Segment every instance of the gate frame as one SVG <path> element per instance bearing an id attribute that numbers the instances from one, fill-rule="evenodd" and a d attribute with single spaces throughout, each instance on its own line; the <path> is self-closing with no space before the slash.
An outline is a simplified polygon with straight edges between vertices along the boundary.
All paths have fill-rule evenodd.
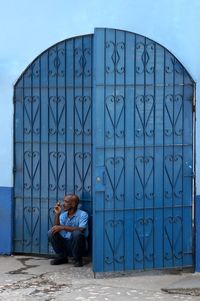
<path id="1" fill-rule="evenodd" d="M 196 90 L 196 86 L 195 82 L 191 76 L 190 76 L 193 81 L 193 90 L 194 94 L 193 103 L 193 112 L 192 116 L 193 122 L 193 168 L 194 172 L 193 179 L 193 203 L 192 207 L 194 211 L 194 228 L 193 226 L 194 231 L 193 246 L 195 246 L 195 250 L 193 253 L 193 258 L 195 258 L 195 253 L 196 255 L 195 265 L 198 271 L 200 271 L 200 254 L 198 255 L 200 248 L 200 224 L 198 224 L 198 219 L 200 211 L 199 212 L 199 207 L 196 201 L 196 107 L 195 109 L 196 103 L 196 95 L 195 97 Z M 46 49 L 35 58 L 25 69 L 21 74 L 17 80 L 15 84 L 16 85 L 19 79 L 30 66 L 44 53 L 48 50 L 60 43 L 64 42 L 68 40 L 80 37 L 87 36 L 88 35 L 82 35 L 69 38 L 70 39 L 65 39 L 53 45 Z M 14 127 L 13 136 L 14 145 L 13 158 L 13 184 L 14 182 L 13 189 L 15 186 L 15 174 L 14 176 L 15 170 L 15 124 L 16 112 L 14 107 L 13 122 Z M 92 191 L 93 191 L 95 183 L 94 162 L 94 158 L 93 154 L 95 153 L 94 148 L 94 144 L 92 143 L 92 158 L 93 156 L 92 165 L 93 165 L 92 170 Z M 14 195 L 14 191 L 13 193 L 13 208 L 13 214 L 15 210 Z M 93 73 L 92 86 L 92 90 L 94 90 L 94 75 Z M 92 116 L 92 126 L 94 123 L 94 114 Z M 167 48 L 153 40 L 157 44 L 161 45 L 163 47 L 167 50 Z M 13 104 L 15 101 L 15 93 L 13 99 Z M 92 192 L 92 199 L 94 199 L 94 193 Z M 189 73 L 185 67 L 181 64 L 185 70 Z M 122 30 L 120 31 L 127 32 L 129 31 Z M 91 139 L 94 140 L 94 134 Z M 94 97 L 93 91 L 92 96 L 94 100 Z M 135 32 L 129 32 L 133 34 Z M 109 27 L 105 29 L 110 29 Z M 118 30 L 117 28 L 113 30 Z M 173 53 L 171 54 L 175 57 Z M 94 208 L 93 203 L 92 206 Z M 94 40 L 93 45 L 94 47 Z M 15 85 L 14 90 L 15 92 Z M 94 32 L 93 35 L 94 37 Z M 144 37 L 147 38 L 149 37 Z M 94 108 L 93 111 L 94 112 Z"/>

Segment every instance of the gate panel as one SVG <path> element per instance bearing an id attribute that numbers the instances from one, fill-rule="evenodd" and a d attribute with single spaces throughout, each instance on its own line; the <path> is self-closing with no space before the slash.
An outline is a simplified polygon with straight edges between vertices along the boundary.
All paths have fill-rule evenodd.
<path id="1" fill-rule="evenodd" d="M 91 214 L 91 140 L 92 130 L 91 125 L 92 103 L 92 34 L 60 42 L 41 54 L 25 71 L 15 85 L 15 171 L 15 219 L 14 248 L 14 252 L 46 254 L 53 251 L 48 248 L 47 233 L 53 222 L 53 208 L 56 200 L 63 200 L 65 193 L 76 193 L 80 197 L 83 208 Z"/>
<path id="2" fill-rule="evenodd" d="M 193 121 L 192 113 L 193 83 L 186 71 L 173 55 L 157 43 L 139 35 L 116 30 L 102 29 L 96 29 L 94 37 L 94 66 L 95 70 L 94 85 L 94 128 L 96 135 L 94 139 L 94 186 L 93 197 L 95 201 L 93 209 L 94 223 L 93 255 L 94 261 L 94 271 L 114 271 L 136 269 L 147 269 L 192 266 L 192 187 L 193 145 L 192 136 Z"/>

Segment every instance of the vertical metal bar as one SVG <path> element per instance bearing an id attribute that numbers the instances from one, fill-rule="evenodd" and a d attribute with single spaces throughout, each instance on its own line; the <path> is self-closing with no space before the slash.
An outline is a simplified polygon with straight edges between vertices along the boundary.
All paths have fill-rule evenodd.
<path id="1" fill-rule="evenodd" d="M 73 90 L 72 97 L 73 115 L 73 138 L 72 145 L 73 163 L 73 176 L 72 174 L 73 182 L 73 193 L 75 193 L 75 176 L 75 163 L 76 153 L 75 136 L 75 113 L 76 115 L 75 110 L 75 81 L 76 83 L 75 78 L 75 50 L 75 39 L 73 39 L 73 44 L 72 42 L 73 48 L 73 76 Z"/>
<path id="2" fill-rule="evenodd" d="M 31 226 L 30 224 L 31 236 L 30 238 L 31 242 L 31 251 L 32 253 L 33 243 L 32 231 L 33 227 L 33 159 L 34 146 L 33 137 L 33 96 L 34 98 L 33 91 L 33 70 L 32 68 L 31 77 L 31 116 L 30 120 L 31 122 L 31 174 L 31 206 L 30 210 L 31 218 Z"/>
<path id="3" fill-rule="evenodd" d="M 64 45 L 64 55 L 65 53 L 64 62 L 64 66 L 65 74 L 64 72 L 65 80 L 64 78 L 65 88 L 64 86 L 65 94 L 65 118 L 64 116 L 65 124 L 65 142 L 64 140 L 65 146 L 64 145 L 65 153 L 65 196 L 67 193 L 68 178 L 67 173 L 67 141 L 67 114 L 68 110 L 67 105 L 67 53 L 67 49 L 66 45 L 67 43 L 65 40 Z"/>
<path id="4" fill-rule="evenodd" d="M 117 73 L 115 64 L 114 63 L 114 85 L 113 89 L 114 95 L 114 146 L 113 144 L 114 150 L 114 185 L 113 202 L 114 218 L 114 222 L 116 219 L 116 170 L 115 166 L 116 162 L 116 71 Z M 114 249 L 115 251 L 116 243 L 116 231 L 114 227 L 114 231 L 113 242 Z M 115 47 L 116 47 L 116 30 L 114 30 L 114 43 Z M 116 62 L 116 53 L 117 49 L 115 48 L 115 54 L 114 62 Z M 114 259 L 114 272 L 116 268 L 116 262 Z M 114 258 L 114 253 L 113 256 Z"/>
<path id="5" fill-rule="evenodd" d="M 183 98 L 182 105 L 182 130 L 183 128 L 182 135 L 182 190 L 183 192 L 184 182 L 184 166 L 185 150 L 184 143 L 185 145 L 184 136 L 185 123 L 184 121 L 185 103 L 184 99 L 185 93 L 185 73 L 183 70 L 183 76 L 182 81 L 183 79 L 182 94 L 182 100 Z M 184 204 L 184 197 L 182 193 L 181 202 L 181 214 L 182 220 L 184 223 L 183 215 L 184 217 L 184 212 L 183 208 Z M 184 231 L 182 231 L 181 236 L 181 249 L 183 252 L 183 246 L 184 246 L 183 242 L 184 238 Z M 182 265 L 183 267 L 184 256 L 183 254 L 182 259 Z"/>
<path id="6" fill-rule="evenodd" d="M 155 197 L 155 166 L 156 158 L 155 160 L 156 152 L 156 146 L 155 148 L 156 140 L 155 134 L 156 130 L 156 123 L 155 119 L 156 115 L 156 79 L 157 81 L 156 74 L 156 57 L 157 51 L 156 44 L 152 44 L 154 45 L 154 79 L 153 92 L 154 96 L 153 111 L 153 133 L 153 238 L 152 236 L 153 244 L 153 268 L 155 268 L 155 228 L 155 222 L 156 224 L 155 218 L 157 213 Z"/>
<path id="7" fill-rule="evenodd" d="M 136 240 L 134 239 L 136 226 L 136 215 L 137 217 L 136 210 L 136 206 L 135 195 L 136 189 L 135 187 L 136 181 L 135 182 L 136 177 L 136 160 L 135 162 L 136 156 L 136 136 L 135 132 L 136 124 L 136 42 L 137 36 L 138 35 L 134 34 L 134 97 L 133 101 L 134 103 L 133 107 L 134 112 L 133 133 L 134 133 L 133 138 L 134 142 L 133 149 L 133 154 L 134 172 L 133 170 L 134 175 L 133 182 L 134 180 L 133 187 L 133 210 L 133 222 L 134 220 L 133 226 L 134 224 L 133 239 L 134 244 L 133 247 L 133 268 L 135 268 L 135 255 L 136 249 L 135 244 L 136 246 Z"/>
<path id="8" fill-rule="evenodd" d="M 123 220 L 125 226 L 125 203 L 126 189 L 125 180 L 126 172 L 125 174 L 126 167 L 126 163 L 125 159 L 126 155 L 126 136 L 125 132 L 126 126 L 126 105 L 127 101 L 126 96 L 126 56 L 127 38 L 127 34 L 128 33 L 124 32 L 124 46 L 125 44 L 124 51 L 124 66 L 125 70 L 124 75 L 124 88 L 123 86 L 124 94 L 123 92 L 124 100 L 124 136 L 123 141 L 124 139 L 124 147 L 123 151 L 124 155 L 124 171 L 123 184 L 124 192 L 123 209 Z M 123 253 L 125 256 L 125 246 L 126 242 L 125 231 L 125 227 L 123 227 L 123 238 L 124 236 L 123 243 Z M 125 270 L 126 258 L 124 257 L 125 259 L 123 263 L 123 270 Z"/>
<path id="9" fill-rule="evenodd" d="M 48 51 L 47 62 L 47 99 L 48 109 L 47 124 L 48 142 L 47 147 L 48 165 L 48 174 L 47 178 L 48 196 L 47 204 L 48 216 L 48 230 L 50 227 L 50 199 L 49 201 L 50 193 L 49 189 L 50 179 L 50 159 L 49 155 L 50 145 L 50 137 L 49 133 L 50 123 L 50 111 L 49 104 L 50 106 L 49 100 L 50 102 L 49 96 L 50 92 L 49 91 L 49 75 L 50 57 L 50 50 Z M 49 251 L 49 244 L 47 239 L 47 248 Z"/>
<path id="10" fill-rule="evenodd" d="M 107 60 L 106 53 L 106 49 L 105 44 L 106 46 L 107 33 L 105 28 L 104 31 L 104 99 L 103 110 L 104 126 L 103 130 L 104 144 L 104 148 L 102 152 L 104 152 L 104 164 L 106 167 L 106 147 L 105 130 L 105 125 L 106 115 L 105 117 L 106 111 L 106 107 L 105 109 L 106 103 L 106 92 L 107 88 L 106 83 L 106 58 Z M 104 264 L 103 269 L 105 272 L 105 240 L 106 236 L 105 231 L 106 231 L 105 218 L 105 199 L 104 197 L 104 201 L 103 210 L 104 210 L 103 217 L 104 230 L 103 243 L 103 258 L 104 258 L 103 262 Z"/>
<path id="11" fill-rule="evenodd" d="M 40 228 L 38 229 L 41 229 L 41 224 L 42 226 L 41 219 L 41 211 L 42 213 L 41 206 L 41 201 L 42 187 L 41 182 L 42 176 L 41 178 L 42 165 L 41 167 L 42 163 L 41 157 L 42 151 L 41 142 L 42 144 L 41 138 L 42 132 L 41 134 L 42 129 L 41 124 L 41 113 L 42 115 L 41 108 L 41 73 L 42 72 L 41 65 L 41 56 L 39 59 L 39 71 L 40 69 L 39 76 L 39 155 L 39 163 L 40 161 L 39 168 L 39 188 L 39 222 Z M 39 244 L 39 253 L 41 253 L 41 231 L 39 231 L 39 240 L 38 238 Z"/>
<path id="12" fill-rule="evenodd" d="M 173 137 L 172 142 L 173 154 L 172 177 L 172 181 L 173 185 L 172 194 L 172 218 L 174 219 L 175 195 L 174 197 L 175 181 L 175 174 L 174 176 L 175 170 L 175 160 L 174 162 L 175 156 L 175 64 L 174 62 L 173 69 L 173 83 L 172 87 L 173 91 L 173 128 L 172 133 Z M 175 238 L 174 240 L 175 235 L 174 231 L 176 231 L 175 227 L 174 226 L 174 222 L 172 222 L 172 249 L 173 247 L 172 254 L 172 260 L 173 266 L 175 266 L 174 249 L 175 245 L 174 244 Z"/>
<path id="13" fill-rule="evenodd" d="M 90 42 L 91 56 L 91 74 L 90 85 L 91 103 L 91 116 L 90 123 L 91 131 L 90 144 L 91 162 L 91 168 L 90 183 L 91 187 L 90 202 L 90 214 L 93 214 L 94 210 L 93 211 L 94 201 L 95 196 L 93 195 L 92 194 L 93 189 L 92 188 L 94 183 L 93 182 L 93 177 L 92 173 L 93 169 L 94 160 L 92 148 L 93 140 L 92 138 L 94 134 L 93 125 L 93 102 L 94 98 L 93 91 L 94 87 L 93 86 L 93 79 L 94 75 L 93 66 L 93 62 L 94 50 L 93 52 L 94 46 L 94 35 L 92 35 L 91 38 Z"/>
<path id="14" fill-rule="evenodd" d="M 55 79 L 56 86 L 55 90 L 56 98 L 56 119 L 56 123 L 55 127 L 56 131 L 56 164 L 55 168 L 56 168 L 55 172 L 57 183 L 55 183 L 56 187 L 56 202 L 58 201 L 58 197 L 59 175 L 59 153 L 58 138 L 59 132 L 58 115 L 59 100 L 58 91 L 58 65 L 57 68 L 56 72 L 57 70 L 55 77 L 56 75 L 56 81 Z M 56 59 L 59 60 L 58 47 L 58 45 L 56 45 Z"/>
<path id="15" fill-rule="evenodd" d="M 12 156 L 13 164 L 13 172 L 12 176 L 13 182 L 13 224 L 15 223 L 15 219 L 16 213 L 15 215 L 16 209 L 16 178 L 17 174 L 16 161 L 16 142 L 17 144 L 16 137 L 16 100 L 16 88 L 14 88 L 13 99 L 14 108 L 12 125 L 13 125 L 13 146 L 13 152 Z M 16 227 L 12 227 L 13 238 L 12 239 L 12 251 L 15 250 L 16 231 Z"/>
<path id="16" fill-rule="evenodd" d="M 84 144 L 84 99 L 85 95 L 84 86 L 84 68 L 83 66 L 82 78 L 81 85 L 82 107 L 82 144 L 81 148 L 82 154 L 82 185 L 82 198 L 84 195 L 84 173 L 85 169 L 84 158 L 84 153 L 85 149 Z M 84 56 L 84 39 L 85 38 L 81 37 L 81 41 L 82 53 Z"/>
<path id="17" fill-rule="evenodd" d="M 23 203 L 22 210 L 22 234 L 23 232 L 22 239 L 22 249 L 24 252 L 24 213 L 23 215 L 24 211 L 24 183 L 25 177 L 24 172 L 25 168 L 24 170 L 24 163 L 25 165 L 24 160 L 25 162 L 24 153 L 25 150 L 24 137 L 24 108 L 25 110 L 24 105 L 25 107 L 24 99 L 25 95 L 24 90 L 24 74 L 23 77 L 23 83 L 22 102 L 23 118 L 22 128 L 23 134 L 23 141 L 22 150 L 23 164 L 23 168 L 22 172 L 23 176 L 22 177 L 23 180 L 22 185 L 23 183 L 22 191 L 23 189 L 22 194 Z"/>
<path id="18" fill-rule="evenodd" d="M 164 192 L 165 184 L 165 102 L 166 84 L 166 51 L 164 48 L 164 57 L 163 70 L 164 76 L 163 93 L 163 201 L 162 216 L 163 230 L 162 241 L 163 259 L 163 267 L 165 267 L 165 239 L 164 241 L 165 235 L 165 190 Z"/>
<path id="19" fill-rule="evenodd" d="M 146 214 L 146 192 L 145 194 L 146 186 L 146 172 L 145 174 L 146 168 L 145 164 L 146 158 L 146 59 L 147 55 L 146 42 L 146 38 L 144 38 L 144 85 L 143 83 L 144 91 L 144 114 L 143 118 L 144 118 L 143 130 L 144 134 L 143 143 L 144 164 L 143 165 L 143 223 L 145 222 Z M 145 236 L 146 238 L 144 223 L 143 226 L 143 269 L 145 269 L 145 263 L 146 265 L 145 258 Z"/>

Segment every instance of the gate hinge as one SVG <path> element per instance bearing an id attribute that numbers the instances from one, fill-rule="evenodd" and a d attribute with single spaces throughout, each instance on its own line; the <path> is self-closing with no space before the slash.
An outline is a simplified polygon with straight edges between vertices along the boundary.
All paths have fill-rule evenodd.
<path id="1" fill-rule="evenodd" d="M 195 112 L 196 112 L 196 105 L 194 103 L 192 106 L 192 111 Z"/>
<path id="2" fill-rule="evenodd" d="M 14 166 L 13 170 L 13 174 L 16 173 L 17 170 Z"/>

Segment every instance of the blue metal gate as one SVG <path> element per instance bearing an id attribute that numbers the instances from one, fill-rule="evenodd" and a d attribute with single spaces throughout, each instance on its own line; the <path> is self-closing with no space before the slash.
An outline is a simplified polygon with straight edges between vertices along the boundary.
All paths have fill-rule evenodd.
<path id="1" fill-rule="evenodd" d="M 93 262 L 95 271 L 115 271 L 137 269 L 147 269 L 192 266 L 192 199 L 193 133 L 193 82 L 187 72 L 172 54 L 160 45 L 142 36 L 124 31 L 105 29 L 96 29 L 94 37 L 94 68 L 95 72 L 94 85 L 94 104 L 93 119 L 94 133 L 93 174 L 94 180 L 93 197 L 95 201 L 93 205 L 94 225 Z"/>
<path id="2" fill-rule="evenodd" d="M 58 43 L 40 55 L 25 71 L 19 79 L 15 86 L 14 102 L 15 106 L 15 182 L 14 186 L 15 208 L 14 252 L 46 254 L 50 252 L 47 237 L 47 231 L 51 227 L 53 219 L 53 208 L 56 201 L 63 198 L 66 193 L 76 193 L 80 197 L 84 209 L 91 213 L 92 208 L 91 199 L 91 138 L 92 86 L 92 35 L 71 39 Z"/>
<path id="3" fill-rule="evenodd" d="M 192 266 L 192 205 L 193 183 L 193 102 L 194 82 L 181 64 L 168 50 L 151 40 L 137 34 L 111 29 L 96 29 L 94 34 L 74 38 L 58 43 L 41 54 L 25 71 L 16 83 L 14 96 L 15 114 L 14 188 L 15 214 L 14 251 L 21 253 L 31 253 L 46 254 L 51 252 L 47 239 L 47 232 L 52 223 L 54 203 L 68 193 L 74 192 L 80 196 L 83 207 L 93 218 L 93 271 L 112 271 Z"/>

